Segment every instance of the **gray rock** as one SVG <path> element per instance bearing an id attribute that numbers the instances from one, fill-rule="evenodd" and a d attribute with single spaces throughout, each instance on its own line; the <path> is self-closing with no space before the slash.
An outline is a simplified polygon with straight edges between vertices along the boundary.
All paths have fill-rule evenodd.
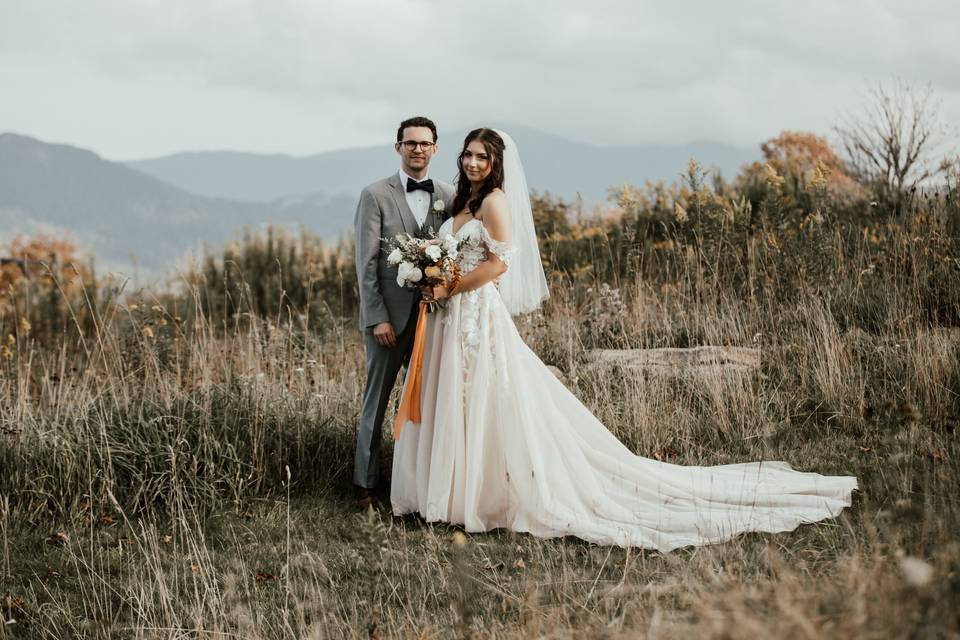
<path id="1" fill-rule="evenodd" d="M 617 367 L 654 373 L 674 374 L 679 373 L 748 373 L 759 369 L 761 361 L 760 349 L 743 347 L 702 346 L 691 348 L 630 349 L 626 350 L 608 349 L 595 349 L 586 353 L 586 369 Z"/>

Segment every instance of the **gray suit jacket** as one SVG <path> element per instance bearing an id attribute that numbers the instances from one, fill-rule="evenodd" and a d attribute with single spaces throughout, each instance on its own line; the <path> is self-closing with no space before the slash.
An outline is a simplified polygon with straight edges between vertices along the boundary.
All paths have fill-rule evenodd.
<path id="1" fill-rule="evenodd" d="M 454 186 L 434 179 L 435 188 L 428 215 L 421 230 L 407 202 L 399 174 L 395 173 L 364 188 L 361 193 L 355 216 L 356 250 L 356 265 L 360 297 L 360 329 L 365 330 L 389 320 L 398 334 L 404 330 L 413 308 L 420 298 L 419 292 L 401 287 L 397 284 L 397 267 L 387 263 L 386 243 L 400 233 L 415 235 L 430 228 L 437 232 L 444 217 L 433 210 L 437 199 L 443 200 L 446 214 L 450 212 L 454 195 Z"/>

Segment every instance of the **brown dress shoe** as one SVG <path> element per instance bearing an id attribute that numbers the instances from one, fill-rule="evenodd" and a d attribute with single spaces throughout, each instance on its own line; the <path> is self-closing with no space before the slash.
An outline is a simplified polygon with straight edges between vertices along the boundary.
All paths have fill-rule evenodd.
<path id="1" fill-rule="evenodd" d="M 357 487 L 357 497 L 356 502 L 360 509 L 365 511 L 372 506 L 375 509 L 379 507 L 379 500 L 375 493 L 375 490 L 362 487 Z"/>

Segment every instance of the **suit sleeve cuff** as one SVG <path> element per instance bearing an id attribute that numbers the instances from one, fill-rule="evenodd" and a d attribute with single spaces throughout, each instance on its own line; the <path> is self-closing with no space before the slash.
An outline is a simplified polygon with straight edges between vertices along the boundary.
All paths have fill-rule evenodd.
<path id="1" fill-rule="evenodd" d="M 366 314 L 364 318 L 364 328 L 370 328 L 384 322 L 390 322 L 389 315 L 383 310 L 382 312 Z"/>

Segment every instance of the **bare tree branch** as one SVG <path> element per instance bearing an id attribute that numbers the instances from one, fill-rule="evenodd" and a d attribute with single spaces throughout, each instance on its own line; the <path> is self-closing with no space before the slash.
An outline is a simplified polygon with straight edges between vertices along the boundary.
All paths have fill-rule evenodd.
<path id="1" fill-rule="evenodd" d="M 852 174 L 862 183 L 873 188 L 878 198 L 892 204 L 897 212 L 901 211 L 909 194 L 924 182 L 941 174 L 943 165 L 941 161 L 942 147 L 947 138 L 948 130 L 939 120 L 940 103 L 934 100 L 930 85 L 919 88 L 899 80 L 895 80 L 888 84 L 880 83 L 867 90 L 868 103 L 859 117 L 848 117 L 841 125 L 834 127 Z"/>

